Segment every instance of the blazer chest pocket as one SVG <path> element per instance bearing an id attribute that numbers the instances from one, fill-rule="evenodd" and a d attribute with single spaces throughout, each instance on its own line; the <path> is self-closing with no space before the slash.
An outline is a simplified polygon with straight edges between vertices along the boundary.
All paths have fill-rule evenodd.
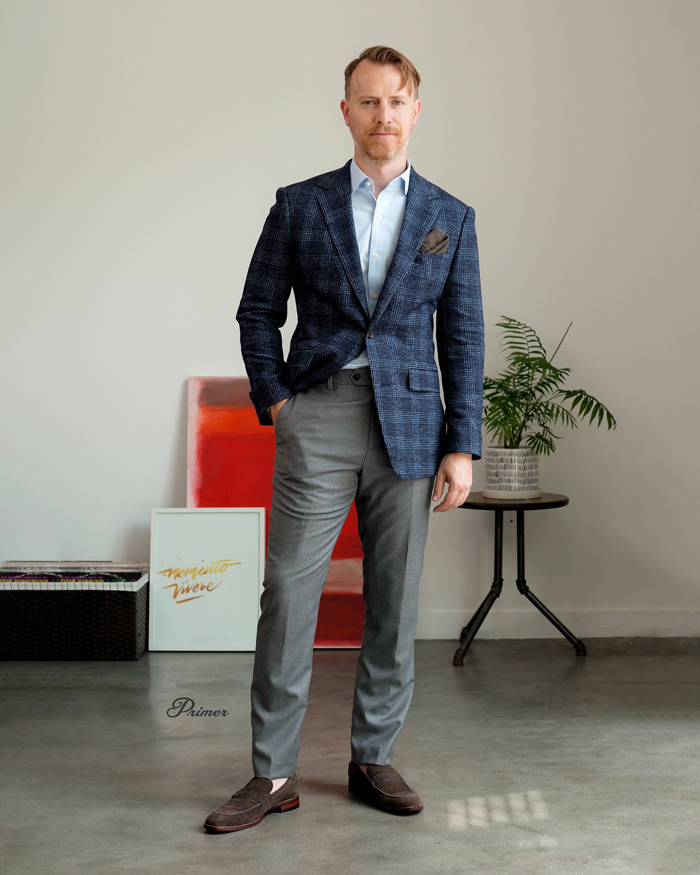
<path id="1" fill-rule="evenodd" d="M 434 369 L 424 368 L 410 368 L 408 374 L 408 385 L 411 390 L 419 392 L 439 393 L 440 389 L 438 372 Z"/>
<path id="2" fill-rule="evenodd" d="M 415 258 L 410 269 L 416 282 L 443 282 L 447 277 L 452 261 L 451 257 L 446 254 L 419 253 Z"/>

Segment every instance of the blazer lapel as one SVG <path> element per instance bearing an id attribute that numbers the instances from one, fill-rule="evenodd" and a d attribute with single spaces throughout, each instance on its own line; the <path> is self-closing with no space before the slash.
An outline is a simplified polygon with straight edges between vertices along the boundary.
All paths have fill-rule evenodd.
<path id="1" fill-rule="evenodd" d="M 406 201 L 404 216 L 396 248 L 372 318 L 372 322 L 381 317 L 392 297 L 400 287 L 405 275 L 415 258 L 426 235 L 437 223 L 440 201 L 429 183 L 412 170 Z"/>
<path id="2" fill-rule="evenodd" d="M 319 181 L 317 196 L 335 246 L 353 290 L 365 314 L 369 316 L 361 264 L 355 231 L 352 207 L 349 162 L 343 168 Z"/>

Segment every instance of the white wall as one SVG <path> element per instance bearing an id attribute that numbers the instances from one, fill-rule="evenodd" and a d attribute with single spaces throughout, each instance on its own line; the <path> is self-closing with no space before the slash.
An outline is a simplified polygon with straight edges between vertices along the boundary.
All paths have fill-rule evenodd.
<path id="1" fill-rule="evenodd" d="M 0 350 L 4 386 L 0 454 L 0 559 L 147 559 L 150 508 L 185 505 L 185 381 L 188 375 L 243 375 L 234 315 L 250 255 L 276 187 L 343 164 L 352 146 L 338 109 L 344 65 L 365 46 L 384 41 L 408 53 L 424 76 L 423 113 L 409 150 L 416 170 L 476 207 L 487 325 L 487 370 L 495 374 L 501 361 L 494 322 L 504 313 L 533 324 L 550 347 L 574 319 L 560 362 L 574 367 L 573 382 L 605 400 L 620 421 L 616 433 L 585 429 L 566 436 L 555 456 L 542 462 L 543 487 L 572 497 L 570 507 L 527 516 L 527 577 L 534 591 L 582 636 L 700 634 L 695 496 L 700 493 L 697 435 L 699 212 L 698 182 L 700 61 L 696 49 L 700 7 L 694 0 L 479 0 L 330 3 L 326 0 L 246 3 L 220 0 L 5 0 L 0 5 L 2 229 Z M 453 638 L 485 592 L 492 576 L 491 515 L 462 510 L 434 518 L 427 552 L 419 635 Z M 513 542 L 507 541 L 507 588 L 481 634 L 517 636 L 557 634 L 514 590 Z"/>

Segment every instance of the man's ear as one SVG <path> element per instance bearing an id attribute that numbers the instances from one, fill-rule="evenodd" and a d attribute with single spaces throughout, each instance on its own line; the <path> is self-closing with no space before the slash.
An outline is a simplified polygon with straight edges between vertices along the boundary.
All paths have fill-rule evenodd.
<path id="1" fill-rule="evenodd" d="M 421 100 L 416 100 L 414 109 L 413 126 L 417 123 L 418 118 L 420 114 L 421 106 Z"/>
<path id="2" fill-rule="evenodd" d="M 342 99 L 340 103 L 341 112 L 342 112 L 344 120 L 346 125 L 349 126 L 349 120 L 348 116 L 349 110 L 349 104 L 346 99 Z"/>

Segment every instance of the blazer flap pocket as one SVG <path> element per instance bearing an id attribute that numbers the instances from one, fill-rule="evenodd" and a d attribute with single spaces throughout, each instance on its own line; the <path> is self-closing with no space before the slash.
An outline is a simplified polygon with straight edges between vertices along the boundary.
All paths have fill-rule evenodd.
<path id="1" fill-rule="evenodd" d="M 436 369 L 422 368 L 410 368 L 408 374 L 408 382 L 409 388 L 415 391 L 426 392 L 439 392 L 440 390 L 438 373 Z"/>
<path id="2" fill-rule="evenodd" d="M 294 369 L 303 370 L 309 367 L 315 355 L 315 350 L 307 347 L 305 348 L 299 348 L 291 349 L 288 356 L 287 365 L 289 369 Z"/>

